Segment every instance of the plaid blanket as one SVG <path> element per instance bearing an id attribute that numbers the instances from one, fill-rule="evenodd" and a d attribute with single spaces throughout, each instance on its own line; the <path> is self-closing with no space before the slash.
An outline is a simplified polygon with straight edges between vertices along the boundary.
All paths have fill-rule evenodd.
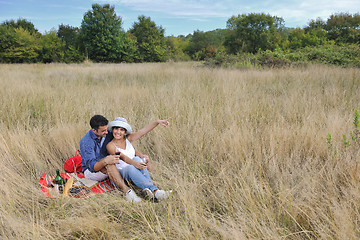
<path id="1" fill-rule="evenodd" d="M 89 197 L 95 194 L 98 194 L 114 190 L 116 188 L 115 187 L 112 183 L 108 177 L 106 180 L 97 183 L 93 186 L 90 188 L 84 187 L 82 188 L 87 189 L 89 190 L 87 194 L 84 194 L 80 197 Z M 39 180 L 39 184 L 41 185 L 41 189 L 44 193 L 46 197 L 52 198 L 56 198 L 59 194 L 54 192 L 53 184 L 54 180 L 54 177 L 45 173 L 43 173 Z M 64 179 L 68 179 L 71 177 L 73 177 L 71 173 L 60 173 L 61 177 Z M 84 177 L 83 173 L 76 173 L 77 177 L 81 178 L 85 178 Z M 73 183 L 77 182 L 76 178 Z"/>

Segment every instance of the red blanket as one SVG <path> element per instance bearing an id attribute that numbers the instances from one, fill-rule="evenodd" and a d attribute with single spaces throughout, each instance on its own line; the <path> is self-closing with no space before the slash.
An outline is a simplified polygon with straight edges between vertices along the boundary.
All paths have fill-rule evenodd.
<path id="1" fill-rule="evenodd" d="M 46 196 L 47 197 L 51 198 L 55 198 L 60 194 L 55 194 L 52 187 L 54 178 L 52 176 L 48 175 L 45 173 L 43 173 L 39 180 L 40 185 L 42 190 Z M 81 197 L 88 197 L 94 194 L 97 194 L 106 192 L 111 191 L 115 189 L 115 187 L 111 182 L 109 178 L 106 179 L 106 180 L 99 182 L 89 189 L 90 194 L 86 194 Z M 70 179 L 68 178 L 72 177 L 70 173 L 60 173 L 61 177 L 65 179 Z M 77 173 L 78 178 L 84 178 L 84 175 L 81 173 Z M 76 178 L 74 181 L 77 182 Z"/>

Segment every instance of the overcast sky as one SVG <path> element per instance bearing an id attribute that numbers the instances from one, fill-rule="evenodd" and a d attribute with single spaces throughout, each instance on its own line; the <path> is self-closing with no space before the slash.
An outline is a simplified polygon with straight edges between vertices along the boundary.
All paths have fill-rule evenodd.
<path id="1" fill-rule="evenodd" d="M 220 1 L 210 0 L 99 0 L 95 1 L 91 0 L 0 0 L 0 22 L 7 20 L 23 18 L 33 23 L 38 30 L 43 33 L 52 29 L 57 30 L 60 24 L 69 25 L 75 27 L 80 27 L 84 14 L 91 9 L 92 4 L 97 3 L 102 4 L 109 3 L 114 6 L 116 14 L 122 18 L 124 30 L 128 30 L 137 19 L 139 15 L 144 15 L 151 18 L 158 26 L 162 26 L 165 30 L 165 35 L 186 35 L 197 30 L 204 31 L 214 30 L 218 28 L 226 28 L 226 21 L 233 15 L 252 13 L 264 13 L 284 18 L 286 27 L 305 27 L 311 19 L 315 19 L 319 17 L 326 21 L 331 14 L 342 12 L 346 12 L 352 14 L 360 12 L 360 0 L 251 0 L 224 0 Z"/>

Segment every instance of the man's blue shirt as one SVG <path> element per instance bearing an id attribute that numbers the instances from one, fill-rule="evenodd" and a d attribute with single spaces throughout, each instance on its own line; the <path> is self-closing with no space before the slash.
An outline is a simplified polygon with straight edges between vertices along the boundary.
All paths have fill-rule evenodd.
<path id="1" fill-rule="evenodd" d="M 80 149 L 82 160 L 82 168 L 83 172 L 87 169 L 92 172 L 96 172 L 94 170 L 94 165 L 100 160 L 108 155 L 107 153 L 106 146 L 112 139 L 113 138 L 111 133 L 110 132 L 105 136 L 105 140 L 101 145 L 101 139 L 98 138 L 92 130 L 89 130 L 83 137 L 80 142 Z"/>

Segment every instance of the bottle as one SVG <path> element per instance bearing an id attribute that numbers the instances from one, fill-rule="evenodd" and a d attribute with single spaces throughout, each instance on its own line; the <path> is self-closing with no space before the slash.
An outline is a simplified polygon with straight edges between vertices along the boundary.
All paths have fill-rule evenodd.
<path id="1" fill-rule="evenodd" d="M 64 181 L 62 177 L 60 176 L 60 172 L 58 168 L 56 171 L 56 176 L 54 180 L 55 185 L 55 189 L 56 187 L 61 194 L 63 191 L 63 187 Z"/>

